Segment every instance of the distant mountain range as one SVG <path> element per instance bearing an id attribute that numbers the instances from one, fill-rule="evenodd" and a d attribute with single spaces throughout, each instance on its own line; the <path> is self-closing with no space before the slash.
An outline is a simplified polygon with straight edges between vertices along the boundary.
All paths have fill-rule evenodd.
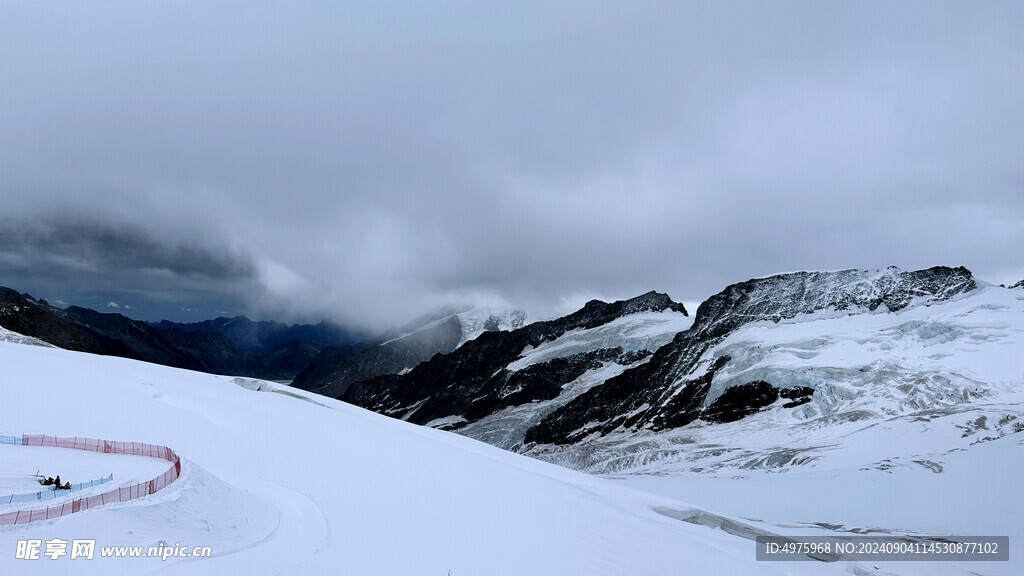
<path id="1" fill-rule="evenodd" d="M 131 319 L 121 314 L 100 312 L 76 306 L 60 308 L 9 288 L 0 287 L 0 326 L 23 335 L 33 337 L 65 349 L 131 358 L 159 364 L 212 373 L 277 380 L 291 380 L 327 345 L 352 344 L 362 337 L 359 333 L 328 322 L 311 325 L 287 325 L 276 322 L 254 322 L 243 316 L 217 319 L 194 324 L 179 324 L 166 321 L 154 324 Z"/>
<path id="2" fill-rule="evenodd" d="M 315 342 L 325 346 L 333 346 L 348 345 L 368 339 L 371 335 L 364 331 L 353 330 L 339 324 L 324 320 L 316 324 L 299 324 L 289 325 L 274 321 L 253 321 L 243 315 L 230 318 L 223 317 L 194 323 L 179 323 L 166 320 L 149 324 L 160 330 L 178 329 L 188 332 L 219 333 L 229 338 L 240 350 L 255 351 L 267 351 L 276 349 L 291 341 Z"/>
<path id="3" fill-rule="evenodd" d="M 290 325 L 273 321 L 254 321 L 244 316 L 224 317 L 194 323 L 144 322 L 116 313 L 103 313 L 76 306 L 61 308 L 12 289 L 0 287 L 0 327 L 70 350 L 125 357 L 165 365 L 211 373 L 276 380 L 294 380 L 296 386 L 332 396 L 342 394 L 351 382 L 406 371 L 437 354 L 450 352 L 486 331 L 516 329 L 525 323 L 525 312 L 476 308 L 444 308 L 423 316 L 399 328 L 377 335 L 329 322 Z"/>
<path id="4" fill-rule="evenodd" d="M 328 391 L 345 401 L 402 420 L 459 433 L 496 445 L 578 468 L 604 472 L 640 467 L 661 458 L 680 458 L 679 467 L 727 466 L 784 467 L 820 457 L 814 429 L 829 436 L 895 418 L 908 424 L 941 415 L 969 436 L 985 425 L 958 422 L 983 408 L 974 399 L 997 400 L 1006 382 L 1019 382 L 1019 350 L 1013 343 L 1024 335 L 1024 286 L 1000 287 L 978 282 L 968 269 L 943 267 L 912 271 L 891 268 L 783 274 L 732 284 L 700 305 L 694 317 L 664 294 L 654 292 L 612 303 L 593 301 L 568 317 L 480 335 L 448 352 L 439 353 L 408 370 L 350 382 Z M 735 454 L 728 446 L 741 438 L 711 430 L 734 430 L 733 424 L 771 432 L 776 438 L 806 430 L 805 448 L 748 447 Z M 1016 431 L 1014 409 L 996 403 L 987 420 L 1000 422 L 993 438 Z M 322 382 L 331 380 L 328 366 L 352 366 L 343 357 L 328 361 L 321 355 Z M 436 325 L 453 344 L 456 326 Z M 743 441 L 757 447 L 756 436 Z"/>
<path id="5" fill-rule="evenodd" d="M 969 438 L 985 429 L 993 438 L 1023 430 L 1024 411 L 1000 402 L 1001 389 L 1020 385 L 1020 342 L 1024 342 L 1024 281 L 1007 288 L 978 282 L 967 268 L 936 267 L 912 272 L 894 268 L 781 274 L 732 284 L 700 305 L 694 315 L 665 294 L 653 292 L 611 303 L 595 300 L 563 318 L 526 324 L 525 313 L 510 310 L 444 309 L 371 339 L 334 324 L 296 325 L 223 318 L 193 324 L 147 323 L 77 307 L 62 309 L 9 289 L 0 289 L 0 327 L 68 349 L 121 356 L 208 372 L 282 380 L 294 377 L 292 385 L 413 423 L 456 432 L 505 448 L 591 471 L 612 472 L 646 466 L 656 459 L 672 459 L 674 467 L 698 470 L 710 467 L 784 467 L 826 457 L 820 436 L 840 442 L 849 429 L 869 428 L 881 422 L 913 428 L 915 423 L 940 418 Z M 756 437 L 771 430 L 774 438 L 789 438 L 787 446 L 757 444 Z M 735 426 L 749 427 L 755 437 L 735 436 Z M 742 439 L 746 448 L 728 448 Z"/>

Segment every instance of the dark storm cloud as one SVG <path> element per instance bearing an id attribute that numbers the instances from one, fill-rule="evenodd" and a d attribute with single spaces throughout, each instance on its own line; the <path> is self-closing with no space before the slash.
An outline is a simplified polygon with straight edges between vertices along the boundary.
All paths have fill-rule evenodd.
<path id="1" fill-rule="evenodd" d="M 240 300 L 254 288 L 255 267 L 244 255 L 231 252 L 222 245 L 199 245 L 182 239 L 172 240 L 159 238 L 133 223 L 92 221 L 79 215 L 46 213 L 30 220 L 0 219 L 0 284 L 10 284 L 39 296 L 60 294 L 77 304 L 112 309 L 128 314 L 134 309 L 154 316 L 174 307 L 176 302 L 207 301 L 226 298 Z M 122 302 L 107 300 L 112 295 Z M 127 302 L 144 302 L 142 307 Z"/>
<path id="2" fill-rule="evenodd" d="M 30 255 L 34 258 L 51 258 L 54 263 L 75 271 L 92 269 L 98 274 L 106 275 L 116 272 L 137 273 L 144 270 L 164 272 L 172 276 L 206 277 L 212 280 L 246 280 L 254 275 L 253 265 L 239 256 L 214 247 L 168 243 L 154 237 L 135 225 L 128 223 L 119 225 L 101 222 L 83 222 L 75 216 L 69 216 L 34 222 L 0 220 L 0 252 Z"/>
<path id="3" fill-rule="evenodd" d="M 119 289 L 138 299 L 179 298 L 181 309 L 232 306 L 254 314 L 335 318 L 377 324 L 402 321 L 433 305 L 466 299 L 523 305 L 540 314 L 561 312 L 589 297 L 619 298 L 657 288 L 690 302 L 751 276 L 808 268 L 967 265 L 983 279 L 1010 283 L 1024 275 L 1016 246 L 1024 244 L 1024 10 L 1019 2 L 921 3 L 861 2 L 585 2 L 560 3 L 394 2 L 362 6 L 328 1 L 269 8 L 230 3 L 11 3 L 0 25 L 0 66 L 6 81 L 0 95 L 0 216 L 8 221 L 0 261 L 11 278 L 62 269 L 54 283 L 82 278 L 120 304 Z"/>

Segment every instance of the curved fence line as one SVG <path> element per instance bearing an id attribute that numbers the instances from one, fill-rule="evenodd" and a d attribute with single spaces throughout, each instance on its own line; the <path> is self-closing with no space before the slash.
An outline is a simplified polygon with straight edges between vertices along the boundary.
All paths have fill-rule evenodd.
<path id="1" fill-rule="evenodd" d="M 0 496 L 0 505 L 14 503 L 18 503 L 36 501 L 50 500 L 66 495 L 58 490 L 52 489 L 48 489 L 32 493 L 28 493 L 12 494 L 4 496 Z M 113 478 L 112 473 L 106 477 L 83 483 L 71 484 L 69 492 L 74 492 L 111 482 Z"/>
<path id="2" fill-rule="evenodd" d="M 41 509 L 22 510 L 0 515 L 0 526 L 21 524 L 50 519 L 95 508 L 106 504 L 131 501 L 154 493 L 164 488 L 180 476 L 181 465 L 180 459 L 173 450 L 165 446 L 131 442 L 110 441 L 77 437 L 71 438 L 42 435 L 22 435 L 20 444 L 27 446 L 48 446 L 116 454 L 125 454 L 161 458 L 173 463 L 161 476 L 130 486 L 116 488 L 103 494 L 86 497 Z M 17 444 L 17 437 L 6 436 L 0 439 L 15 439 L 8 443 Z"/>

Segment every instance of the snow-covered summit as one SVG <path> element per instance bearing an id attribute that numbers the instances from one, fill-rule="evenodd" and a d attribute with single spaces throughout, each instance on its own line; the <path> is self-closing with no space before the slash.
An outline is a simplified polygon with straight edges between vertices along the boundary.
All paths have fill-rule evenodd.
<path id="1" fill-rule="evenodd" d="M 462 328 L 462 337 L 459 342 L 460 346 L 488 331 L 506 331 L 518 329 L 525 325 L 527 317 L 526 313 L 520 310 L 514 310 L 490 308 L 475 307 L 468 310 L 454 314 L 459 318 Z"/>
<path id="2" fill-rule="evenodd" d="M 834 275 L 809 279 L 803 274 L 756 280 L 729 287 L 698 312 L 694 326 L 654 354 L 649 361 L 595 387 L 540 424 L 539 429 L 562 444 L 541 442 L 525 451 L 587 470 L 722 471 L 851 465 L 880 470 L 921 460 L 941 467 L 948 453 L 1024 431 L 1024 293 L 972 280 L 962 269 L 934 269 L 910 274 L 896 271 L 848 273 L 853 290 L 837 289 Z M 878 441 L 880 427 L 892 431 L 891 440 Z"/>
<path id="3" fill-rule="evenodd" d="M 926 304 L 943 301 L 978 288 L 978 284 L 966 268 L 933 267 L 928 269 L 908 272 L 894 266 L 878 270 L 846 270 L 831 272 L 799 272 L 754 279 L 732 285 L 705 301 L 697 310 L 694 331 L 702 335 L 718 336 L 748 322 L 768 320 L 775 321 L 825 310 L 853 312 L 874 311 L 883 305 L 885 311 L 896 311 L 913 304 Z"/>
<path id="4" fill-rule="evenodd" d="M 707 401 L 715 375 L 731 360 L 724 356 L 708 358 L 705 353 L 736 329 L 755 322 L 772 322 L 818 314 L 855 315 L 865 313 L 892 313 L 914 306 L 926 306 L 948 301 L 977 290 L 978 284 L 966 268 L 939 267 L 909 272 L 891 267 L 883 270 L 848 270 L 833 272 L 799 272 L 749 280 L 729 286 L 700 305 L 692 327 L 655 352 L 650 361 L 631 369 L 578 397 L 561 409 L 551 414 L 528 434 L 527 442 L 570 444 L 594 434 L 603 435 L 618 430 L 664 430 L 686 425 L 701 417 L 709 407 Z M 755 388 L 749 390 L 751 401 L 762 402 L 778 392 L 762 392 Z M 744 399 L 729 400 L 736 403 L 740 413 L 745 412 Z"/>

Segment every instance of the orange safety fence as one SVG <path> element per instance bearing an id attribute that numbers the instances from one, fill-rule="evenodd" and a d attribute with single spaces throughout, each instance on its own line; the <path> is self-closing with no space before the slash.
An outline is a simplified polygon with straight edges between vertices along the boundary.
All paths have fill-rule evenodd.
<path id="1" fill-rule="evenodd" d="M 79 437 L 69 438 L 44 435 L 23 435 L 20 444 L 27 446 L 40 446 L 57 447 L 115 454 L 124 454 L 162 458 L 172 463 L 171 467 L 161 475 L 153 479 L 130 486 L 120 487 L 98 495 L 85 497 L 40 509 L 20 510 L 0 515 L 0 526 L 21 524 L 50 519 L 95 508 L 102 505 L 133 500 L 155 493 L 169 485 L 180 476 L 181 466 L 180 460 L 174 451 L 165 446 L 131 442 L 110 441 Z"/>

